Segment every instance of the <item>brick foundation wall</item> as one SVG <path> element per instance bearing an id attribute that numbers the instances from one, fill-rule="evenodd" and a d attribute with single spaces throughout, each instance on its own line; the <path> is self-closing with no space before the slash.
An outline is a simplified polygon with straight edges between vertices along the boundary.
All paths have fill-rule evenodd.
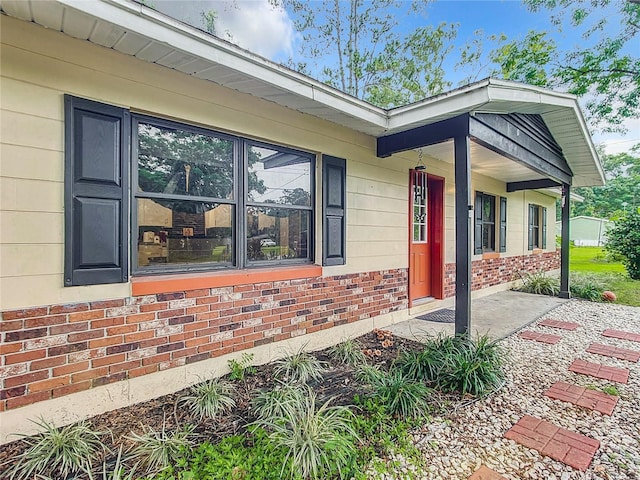
<path id="1" fill-rule="evenodd" d="M 320 277 L 167 293 L 96 302 L 47 306 L 2 312 L 0 319 L 0 411 L 6 410 L 170 368 L 372 317 L 407 308 L 407 269 L 392 270 L 330 277 Z"/>
<path id="2" fill-rule="evenodd" d="M 517 256 L 479 259 L 472 262 L 472 290 L 477 290 L 509 282 L 519 278 L 518 272 L 527 272 L 548 271 L 560 268 L 560 249 L 553 252 L 544 252 L 521 256 Z M 446 297 L 455 296 L 455 263 L 445 264 L 444 292 Z"/>

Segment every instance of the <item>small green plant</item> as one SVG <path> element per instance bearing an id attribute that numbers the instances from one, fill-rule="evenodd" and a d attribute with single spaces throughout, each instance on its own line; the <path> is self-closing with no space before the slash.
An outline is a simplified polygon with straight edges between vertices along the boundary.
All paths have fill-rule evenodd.
<path id="1" fill-rule="evenodd" d="M 232 384 L 224 380 L 217 378 L 204 381 L 191 387 L 189 394 L 179 399 L 179 403 L 185 405 L 192 415 L 196 417 L 201 421 L 206 418 L 212 419 L 224 412 L 235 406 L 235 400 L 233 399 L 234 389 Z"/>
<path id="2" fill-rule="evenodd" d="M 291 470 L 290 461 L 285 460 L 287 452 L 284 448 L 275 446 L 269 439 L 264 429 L 256 428 L 251 435 L 231 435 L 223 437 L 219 443 L 204 442 L 191 450 L 185 450 L 183 456 L 176 464 L 152 478 L 156 480 L 283 480 L 281 473 L 284 464 L 287 472 Z M 299 474 L 292 474 L 290 480 L 302 480 Z"/>
<path id="3" fill-rule="evenodd" d="M 450 357 L 445 369 L 439 373 L 436 383 L 439 389 L 448 392 L 459 391 L 462 395 L 469 394 L 480 397 L 495 388 L 501 383 L 504 377 L 502 369 L 502 355 L 497 344 L 491 342 L 487 336 L 482 336 L 475 341 L 465 336 L 456 337 L 456 350 Z"/>
<path id="4" fill-rule="evenodd" d="M 517 290 L 527 293 L 555 296 L 559 293 L 560 288 L 558 278 L 547 276 L 543 270 L 535 273 L 524 273 L 521 277 L 523 281 L 523 285 Z"/>
<path id="5" fill-rule="evenodd" d="M 353 339 L 347 339 L 330 348 L 328 352 L 330 357 L 335 361 L 346 364 L 356 366 L 366 362 L 366 357 L 362 350 L 364 349 L 359 342 Z"/>
<path id="6" fill-rule="evenodd" d="M 164 423 L 162 429 L 157 431 L 151 427 L 144 426 L 142 434 L 132 433 L 126 437 L 134 443 L 130 453 L 129 459 L 135 462 L 133 470 L 137 471 L 142 468 L 146 473 L 154 473 L 159 472 L 168 467 L 179 459 L 182 452 L 191 446 L 191 438 L 194 429 L 193 426 L 188 425 L 181 429 L 176 430 L 172 432 L 168 432 Z"/>
<path id="7" fill-rule="evenodd" d="M 9 470 L 8 475 L 10 479 L 17 479 L 46 478 L 50 475 L 54 478 L 66 478 L 72 474 L 89 471 L 99 454 L 103 453 L 106 449 L 100 438 L 104 433 L 94 431 L 89 424 L 84 421 L 59 428 L 41 418 L 33 421 L 41 432 L 33 436 L 21 435 L 27 447 L 16 459 L 14 466 Z"/>
<path id="8" fill-rule="evenodd" d="M 284 379 L 290 382 L 296 382 L 305 383 L 311 379 L 316 380 L 321 379 L 323 374 L 327 371 L 325 363 L 320 361 L 314 356 L 304 351 L 304 344 L 298 351 L 284 358 L 274 361 L 274 377 Z"/>
<path id="9" fill-rule="evenodd" d="M 402 371 L 398 369 L 394 369 L 389 372 L 379 371 L 369 373 L 369 381 L 373 389 L 373 397 L 379 404 L 384 406 L 389 414 L 398 417 L 405 419 L 412 419 L 424 417 L 429 409 L 427 400 L 432 391 L 423 383 L 410 378 L 404 375 Z"/>
<path id="10" fill-rule="evenodd" d="M 411 379 L 427 382 L 444 392 L 458 392 L 463 395 L 468 394 L 480 396 L 497 387 L 502 381 L 504 376 L 502 368 L 502 353 L 497 344 L 490 341 L 486 335 L 474 340 L 466 336 L 458 336 L 454 337 L 441 335 L 426 342 L 422 351 L 418 354 L 401 355 L 394 366 Z"/>
<path id="11" fill-rule="evenodd" d="M 604 285 L 592 276 L 586 275 L 572 275 L 570 283 L 570 292 L 573 297 L 580 298 L 595 302 L 603 301 L 603 294 L 605 290 Z"/>
<path id="12" fill-rule="evenodd" d="M 396 478 L 400 466 L 390 459 L 397 455 L 404 459 L 403 463 L 410 461 L 411 465 L 419 470 L 423 466 L 424 458 L 420 449 L 416 446 L 410 431 L 412 423 L 406 420 L 394 419 L 388 412 L 386 406 L 380 403 L 378 398 L 367 395 L 362 396 L 356 395 L 353 403 L 360 408 L 352 423 L 358 435 L 362 440 L 355 463 L 355 479 L 362 480 L 370 478 L 366 473 L 372 468 L 380 474 L 388 473 L 389 478 Z M 422 422 L 423 418 L 416 421 Z"/>
<path id="13" fill-rule="evenodd" d="M 305 392 L 298 384 L 278 382 L 275 388 L 261 392 L 252 400 L 251 405 L 252 412 L 260 419 L 264 419 L 272 417 L 284 417 L 290 410 L 296 406 L 301 404 L 304 398 Z"/>
<path id="14" fill-rule="evenodd" d="M 242 353 L 240 360 L 232 359 L 228 360 L 228 365 L 231 371 L 229 378 L 232 380 L 243 380 L 247 374 L 251 375 L 255 374 L 257 370 L 252 364 L 254 358 L 254 354 Z"/>
<path id="15" fill-rule="evenodd" d="M 609 395 L 616 396 L 620 397 L 620 393 L 616 386 L 612 385 L 608 385 L 608 386 L 603 387 L 602 386 L 601 391 Z"/>
<path id="16" fill-rule="evenodd" d="M 287 409 L 283 415 L 259 419 L 254 425 L 263 428 L 269 432 L 269 438 L 274 445 L 287 450 L 286 461 L 290 461 L 291 473 L 300 472 L 303 478 L 317 479 L 330 477 L 332 471 L 341 476 L 342 468 L 351 463 L 356 451 L 357 436 L 352 425 L 353 414 L 347 406 L 330 406 L 332 399 L 319 406 L 314 392 L 308 387 L 301 400 Z M 284 463 L 281 474 L 284 473 L 288 463 Z"/>

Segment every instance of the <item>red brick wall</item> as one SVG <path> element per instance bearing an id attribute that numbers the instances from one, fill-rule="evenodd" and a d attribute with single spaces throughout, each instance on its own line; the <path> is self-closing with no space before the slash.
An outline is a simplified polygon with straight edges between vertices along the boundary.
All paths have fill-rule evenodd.
<path id="1" fill-rule="evenodd" d="M 0 411 L 9 409 L 174 367 L 364 319 L 407 308 L 407 270 L 398 269 L 332 277 L 322 277 L 178 292 L 87 303 L 46 306 L 0 313 Z"/>
<path id="2" fill-rule="evenodd" d="M 488 258 L 472 261 L 472 290 L 477 290 L 516 280 L 519 272 L 528 272 L 547 271 L 560 268 L 560 250 L 553 252 L 544 252 L 521 256 L 516 256 L 497 258 Z M 455 296 L 455 263 L 445 264 L 445 297 Z"/>

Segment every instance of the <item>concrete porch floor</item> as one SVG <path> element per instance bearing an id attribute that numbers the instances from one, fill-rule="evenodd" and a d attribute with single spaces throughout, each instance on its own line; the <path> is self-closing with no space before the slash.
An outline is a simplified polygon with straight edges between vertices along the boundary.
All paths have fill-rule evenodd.
<path id="1" fill-rule="evenodd" d="M 510 290 L 496 293 L 472 300 L 471 312 L 471 336 L 486 335 L 493 339 L 501 339 L 529 324 L 556 307 L 568 301 L 567 300 L 549 296 L 529 294 Z M 436 335 L 442 332 L 454 335 L 454 324 L 427 321 L 415 318 L 410 319 L 393 325 L 387 329 L 396 335 L 413 340 L 421 341 L 427 337 Z"/>

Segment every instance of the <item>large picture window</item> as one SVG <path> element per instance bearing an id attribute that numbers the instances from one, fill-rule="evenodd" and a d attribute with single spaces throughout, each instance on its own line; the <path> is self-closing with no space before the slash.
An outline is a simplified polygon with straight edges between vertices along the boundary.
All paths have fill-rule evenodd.
<path id="1" fill-rule="evenodd" d="M 313 211 L 313 155 L 270 145 L 251 142 L 237 137 L 147 117 L 137 116 L 133 118 L 134 152 L 134 207 L 133 228 L 137 271 L 190 270 L 212 268 L 244 267 L 253 264 L 311 262 L 311 230 Z"/>

